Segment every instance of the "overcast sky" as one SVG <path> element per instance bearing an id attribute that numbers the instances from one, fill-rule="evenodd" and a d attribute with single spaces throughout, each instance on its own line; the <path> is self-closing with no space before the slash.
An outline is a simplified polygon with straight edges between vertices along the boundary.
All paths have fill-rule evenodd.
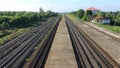
<path id="1" fill-rule="evenodd" d="M 119 10 L 120 12 L 120 0 L 0 0 L 0 11 L 39 11 L 39 7 L 41 7 L 45 10 L 51 10 L 57 12 L 67 12 L 74 11 L 80 9 L 86 9 L 90 7 L 94 7 L 100 10 L 105 11 L 117 11 Z"/>

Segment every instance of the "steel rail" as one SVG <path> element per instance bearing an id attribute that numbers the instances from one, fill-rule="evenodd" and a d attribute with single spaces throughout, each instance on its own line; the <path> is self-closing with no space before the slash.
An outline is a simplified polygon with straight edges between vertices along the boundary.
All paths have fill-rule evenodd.
<path id="1" fill-rule="evenodd" d="M 31 37 L 21 44 L 19 45 L 19 47 L 16 48 L 13 51 L 3 58 L 4 58 L 0 59 L 0 67 L 9 67 L 13 65 L 14 66 L 15 61 L 17 61 L 19 57 L 20 58 L 20 56 L 23 56 L 24 55 L 24 58 L 22 58 L 22 60 L 25 59 L 26 56 L 27 56 L 27 54 L 26 55 L 24 54 L 25 52 L 30 52 L 35 47 L 35 44 L 37 44 L 39 42 L 37 41 L 39 39 L 40 42 L 40 39 L 42 38 L 43 34 L 45 34 L 50 29 L 50 25 L 52 25 L 53 21 L 49 22 L 44 28 L 42 28 L 42 30 L 41 29 L 38 29 L 38 31 L 37 32 L 34 32 L 34 34 Z M 17 64 L 18 66 L 19 64 Z M 41 38 L 40 37 L 41 37 Z M 40 38 L 40 39 L 39 38 Z M 36 42 L 37 41 L 37 42 Z M 29 51 L 28 50 L 29 50 Z"/>
<path id="2" fill-rule="evenodd" d="M 100 48 L 100 46 L 89 37 L 84 31 L 74 24 L 72 23 L 73 21 L 67 17 L 64 18 L 66 18 L 66 22 L 69 32 L 70 36 L 73 46 L 76 56 L 77 59 L 76 59 L 78 63 L 78 66 L 84 68 L 112 68 L 116 67 L 114 68 L 119 68 L 120 66 L 120 64 L 115 61 L 114 58 L 113 58 L 105 51 L 103 50 L 105 49 Z"/>

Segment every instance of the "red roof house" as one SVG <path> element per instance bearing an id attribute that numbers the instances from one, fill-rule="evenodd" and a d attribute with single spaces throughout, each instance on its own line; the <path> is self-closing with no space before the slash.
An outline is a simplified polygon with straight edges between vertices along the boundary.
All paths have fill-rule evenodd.
<path id="1" fill-rule="evenodd" d="M 91 7 L 86 10 L 99 10 L 95 8 L 93 8 L 95 7 Z"/>
<path id="2" fill-rule="evenodd" d="M 95 14 L 100 11 L 100 10 L 93 7 L 89 7 L 91 8 L 86 9 L 92 11 L 93 14 Z"/>

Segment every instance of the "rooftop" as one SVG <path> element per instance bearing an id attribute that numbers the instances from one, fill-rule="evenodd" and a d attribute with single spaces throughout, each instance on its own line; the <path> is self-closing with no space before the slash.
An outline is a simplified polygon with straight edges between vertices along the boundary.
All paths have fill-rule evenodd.
<path id="1" fill-rule="evenodd" d="M 95 7 L 91 7 L 86 10 L 100 10 L 95 8 L 93 8 Z"/>

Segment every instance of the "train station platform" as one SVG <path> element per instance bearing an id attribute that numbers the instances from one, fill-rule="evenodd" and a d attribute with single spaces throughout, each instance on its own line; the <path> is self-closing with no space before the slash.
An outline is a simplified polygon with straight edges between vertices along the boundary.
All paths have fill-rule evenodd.
<path id="1" fill-rule="evenodd" d="M 70 40 L 69 34 L 67 28 L 65 21 L 65 20 L 63 17 L 62 20 L 61 20 L 59 25 L 54 39 L 49 53 L 48 58 L 46 62 L 45 68 L 78 68 L 74 53 L 71 41 Z"/>

